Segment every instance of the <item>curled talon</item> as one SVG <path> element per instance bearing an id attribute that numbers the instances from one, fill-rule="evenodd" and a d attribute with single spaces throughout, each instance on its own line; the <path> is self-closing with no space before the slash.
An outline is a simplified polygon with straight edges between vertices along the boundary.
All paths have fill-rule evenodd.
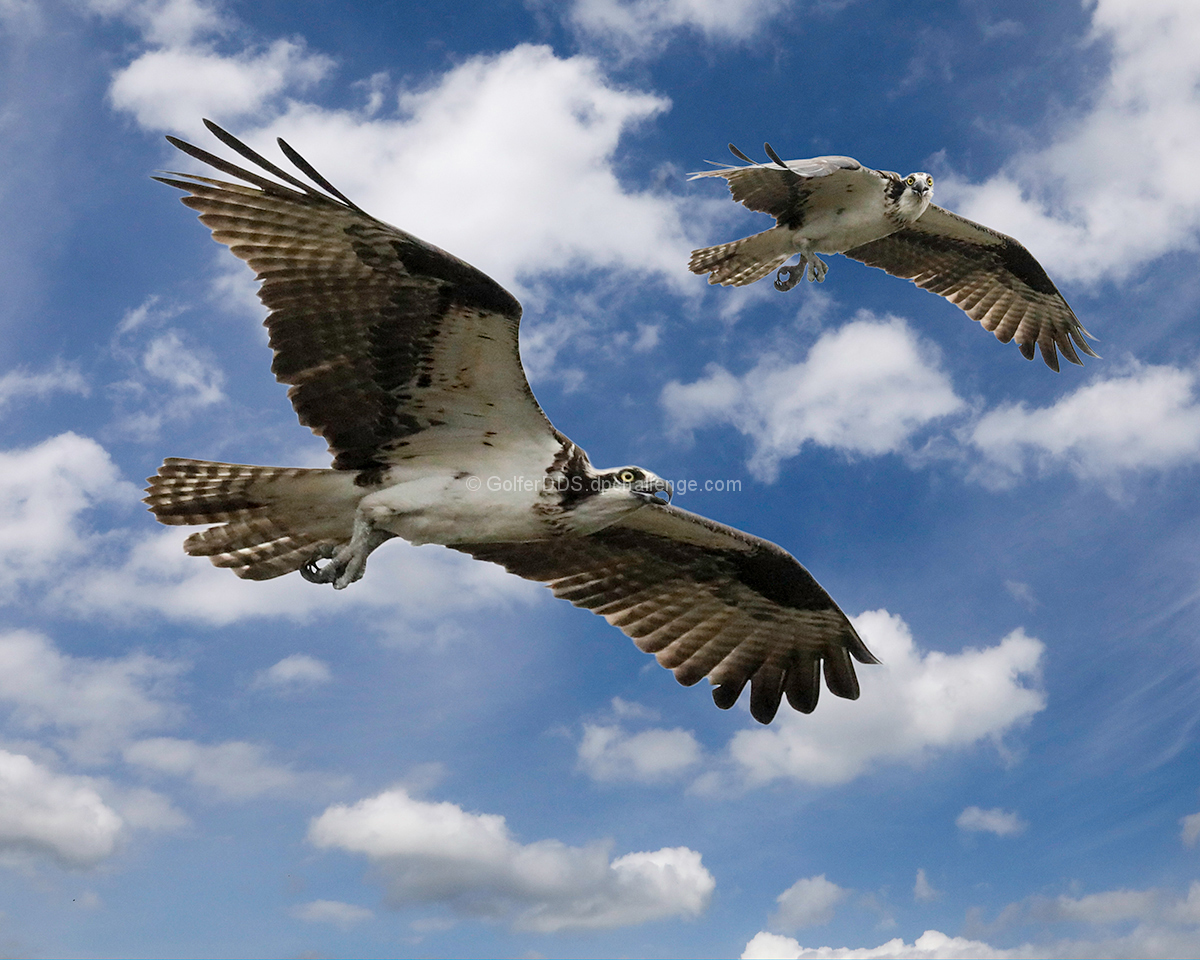
<path id="1" fill-rule="evenodd" d="M 805 264 L 801 263 L 793 266 L 784 266 L 778 270 L 776 279 L 773 285 L 781 292 L 786 292 L 792 289 L 799 281 L 803 279 L 805 271 Z"/>
<path id="2" fill-rule="evenodd" d="M 300 568 L 300 573 L 305 580 L 312 583 L 326 583 L 333 582 L 337 575 L 338 564 L 333 560 L 334 552 L 333 548 L 329 546 L 324 546 Z M 318 566 L 319 560 L 327 560 L 332 561 L 322 566 Z"/>

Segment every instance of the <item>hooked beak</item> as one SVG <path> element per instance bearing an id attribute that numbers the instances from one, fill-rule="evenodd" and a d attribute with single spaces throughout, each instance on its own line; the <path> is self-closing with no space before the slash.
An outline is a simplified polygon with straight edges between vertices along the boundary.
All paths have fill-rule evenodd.
<path id="1" fill-rule="evenodd" d="M 668 505 L 673 497 L 673 488 L 669 482 L 660 478 L 654 478 L 640 481 L 632 485 L 631 490 L 645 500 L 662 505 Z M 665 493 L 667 498 L 665 501 L 657 497 L 657 493 Z"/>

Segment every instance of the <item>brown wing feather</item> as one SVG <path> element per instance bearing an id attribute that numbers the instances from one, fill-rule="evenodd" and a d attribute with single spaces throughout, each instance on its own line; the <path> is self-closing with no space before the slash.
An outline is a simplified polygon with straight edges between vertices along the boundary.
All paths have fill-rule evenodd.
<path id="1" fill-rule="evenodd" d="M 512 574 L 546 583 L 556 595 L 606 618 L 688 686 L 707 676 L 714 685 L 713 699 L 720 708 L 732 707 L 748 681 L 751 686 L 751 713 L 762 723 L 771 722 L 785 693 L 793 708 L 809 713 L 816 705 L 820 684 L 817 663 L 824 661 L 827 686 L 838 696 L 855 700 L 859 691 L 850 656 L 864 663 L 878 663 L 834 601 L 798 561 L 775 544 L 673 507 L 647 506 L 623 521 L 588 536 L 515 543 L 456 544 L 453 548 L 502 565 Z"/>
<path id="2" fill-rule="evenodd" d="M 481 271 L 438 248 L 370 216 L 343 200 L 305 185 L 212 124 L 221 141 L 300 189 L 283 185 L 171 137 L 180 150 L 254 186 L 222 182 L 184 173 L 155 178 L 189 193 L 183 200 L 234 254 L 247 262 L 262 283 L 259 297 L 270 310 L 267 320 L 277 379 L 292 386 L 288 393 L 301 423 L 326 438 L 337 469 L 372 469 L 400 458 L 416 434 L 432 431 L 439 437 L 470 431 L 473 438 L 496 428 L 554 435 L 530 391 L 518 357 L 520 303 Z M 306 161 L 300 169 L 314 174 Z"/>
<path id="3" fill-rule="evenodd" d="M 932 205 L 915 223 L 890 235 L 845 251 L 846 256 L 906 279 L 953 302 L 1005 343 L 1015 339 L 1025 357 L 1032 360 L 1034 344 L 1040 348 L 1044 361 L 1056 372 L 1059 368 L 1056 346 L 1071 363 L 1081 364 L 1075 348 L 1092 357 L 1097 357 L 1084 338 L 1090 336 L 1037 260 L 1017 240 Z"/>

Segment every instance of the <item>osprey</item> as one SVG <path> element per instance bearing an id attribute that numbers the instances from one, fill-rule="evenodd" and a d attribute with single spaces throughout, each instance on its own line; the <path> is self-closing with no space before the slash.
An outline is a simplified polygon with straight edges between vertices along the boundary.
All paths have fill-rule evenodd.
<path id="1" fill-rule="evenodd" d="M 852 700 L 860 694 L 852 661 L 878 663 L 834 601 L 793 557 L 775 544 L 669 505 L 671 484 L 642 468 L 594 469 L 584 451 L 552 426 L 529 389 L 518 354 L 519 302 L 490 277 L 448 253 L 367 214 L 340 193 L 282 139 L 279 148 L 320 190 L 264 158 L 207 120 L 218 139 L 282 183 L 169 136 L 175 147 L 244 183 L 173 173 L 155 179 L 189 193 L 183 200 L 222 243 L 258 273 L 277 380 L 290 385 L 289 397 L 301 422 L 329 442 L 332 469 L 277 468 L 169 458 L 149 481 L 145 501 L 161 523 L 212 525 L 186 539 L 184 549 L 248 579 L 268 579 L 298 570 L 306 580 L 343 588 L 362 577 L 370 552 L 392 537 L 447 546 L 549 586 L 556 595 L 603 616 L 687 685 L 709 677 L 717 706 L 729 709 L 749 682 L 751 715 L 770 723 L 783 699 L 806 714 L 817 705 L 822 670 L 831 693 Z"/>
<path id="2" fill-rule="evenodd" d="M 786 292 L 804 278 L 807 267 L 810 281 L 822 282 L 828 268 L 816 253 L 841 253 L 945 297 L 1005 343 L 1015 339 L 1023 356 L 1032 360 L 1036 343 L 1047 366 L 1059 371 L 1056 346 L 1071 363 L 1082 364 L 1074 347 L 1091 357 L 1097 356 L 1082 338 L 1089 335 L 1039 263 L 1019 241 L 932 204 L 933 177 L 920 171 L 901 178 L 896 172 L 871 170 L 850 157 L 829 156 L 783 162 L 769 144 L 763 144 L 772 162 L 757 165 L 731 143 L 729 149 L 749 166 L 727 166 L 691 174 L 688 178 L 725 177 L 733 198 L 752 210 L 772 214 L 778 224 L 767 231 L 733 242 L 692 251 L 689 267 L 694 274 L 709 273 L 709 283 L 740 286 L 757 281 L 779 267 L 775 287 Z M 797 253 L 798 265 L 781 266 Z"/>

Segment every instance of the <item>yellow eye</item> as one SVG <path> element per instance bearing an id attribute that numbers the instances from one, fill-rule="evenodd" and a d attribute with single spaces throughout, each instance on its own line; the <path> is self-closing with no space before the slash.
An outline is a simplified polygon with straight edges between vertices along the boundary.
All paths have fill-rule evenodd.
<path id="1" fill-rule="evenodd" d="M 931 176 L 927 176 L 927 180 L 928 186 L 932 187 L 934 182 L 932 177 Z"/>
<path id="2" fill-rule="evenodd" d="M 913 176 L 909 176 L 906 181 L 909 186 L 911 186 L 915 184 L 915 179 Z"/>
<path id="3" fill-rule="evenodd" d="M 637 475 L 635 471 L 626 469 L 620 472 L 618 479 L 622 482 L 628 484 L 633 482 L 637 479 Z"/>

